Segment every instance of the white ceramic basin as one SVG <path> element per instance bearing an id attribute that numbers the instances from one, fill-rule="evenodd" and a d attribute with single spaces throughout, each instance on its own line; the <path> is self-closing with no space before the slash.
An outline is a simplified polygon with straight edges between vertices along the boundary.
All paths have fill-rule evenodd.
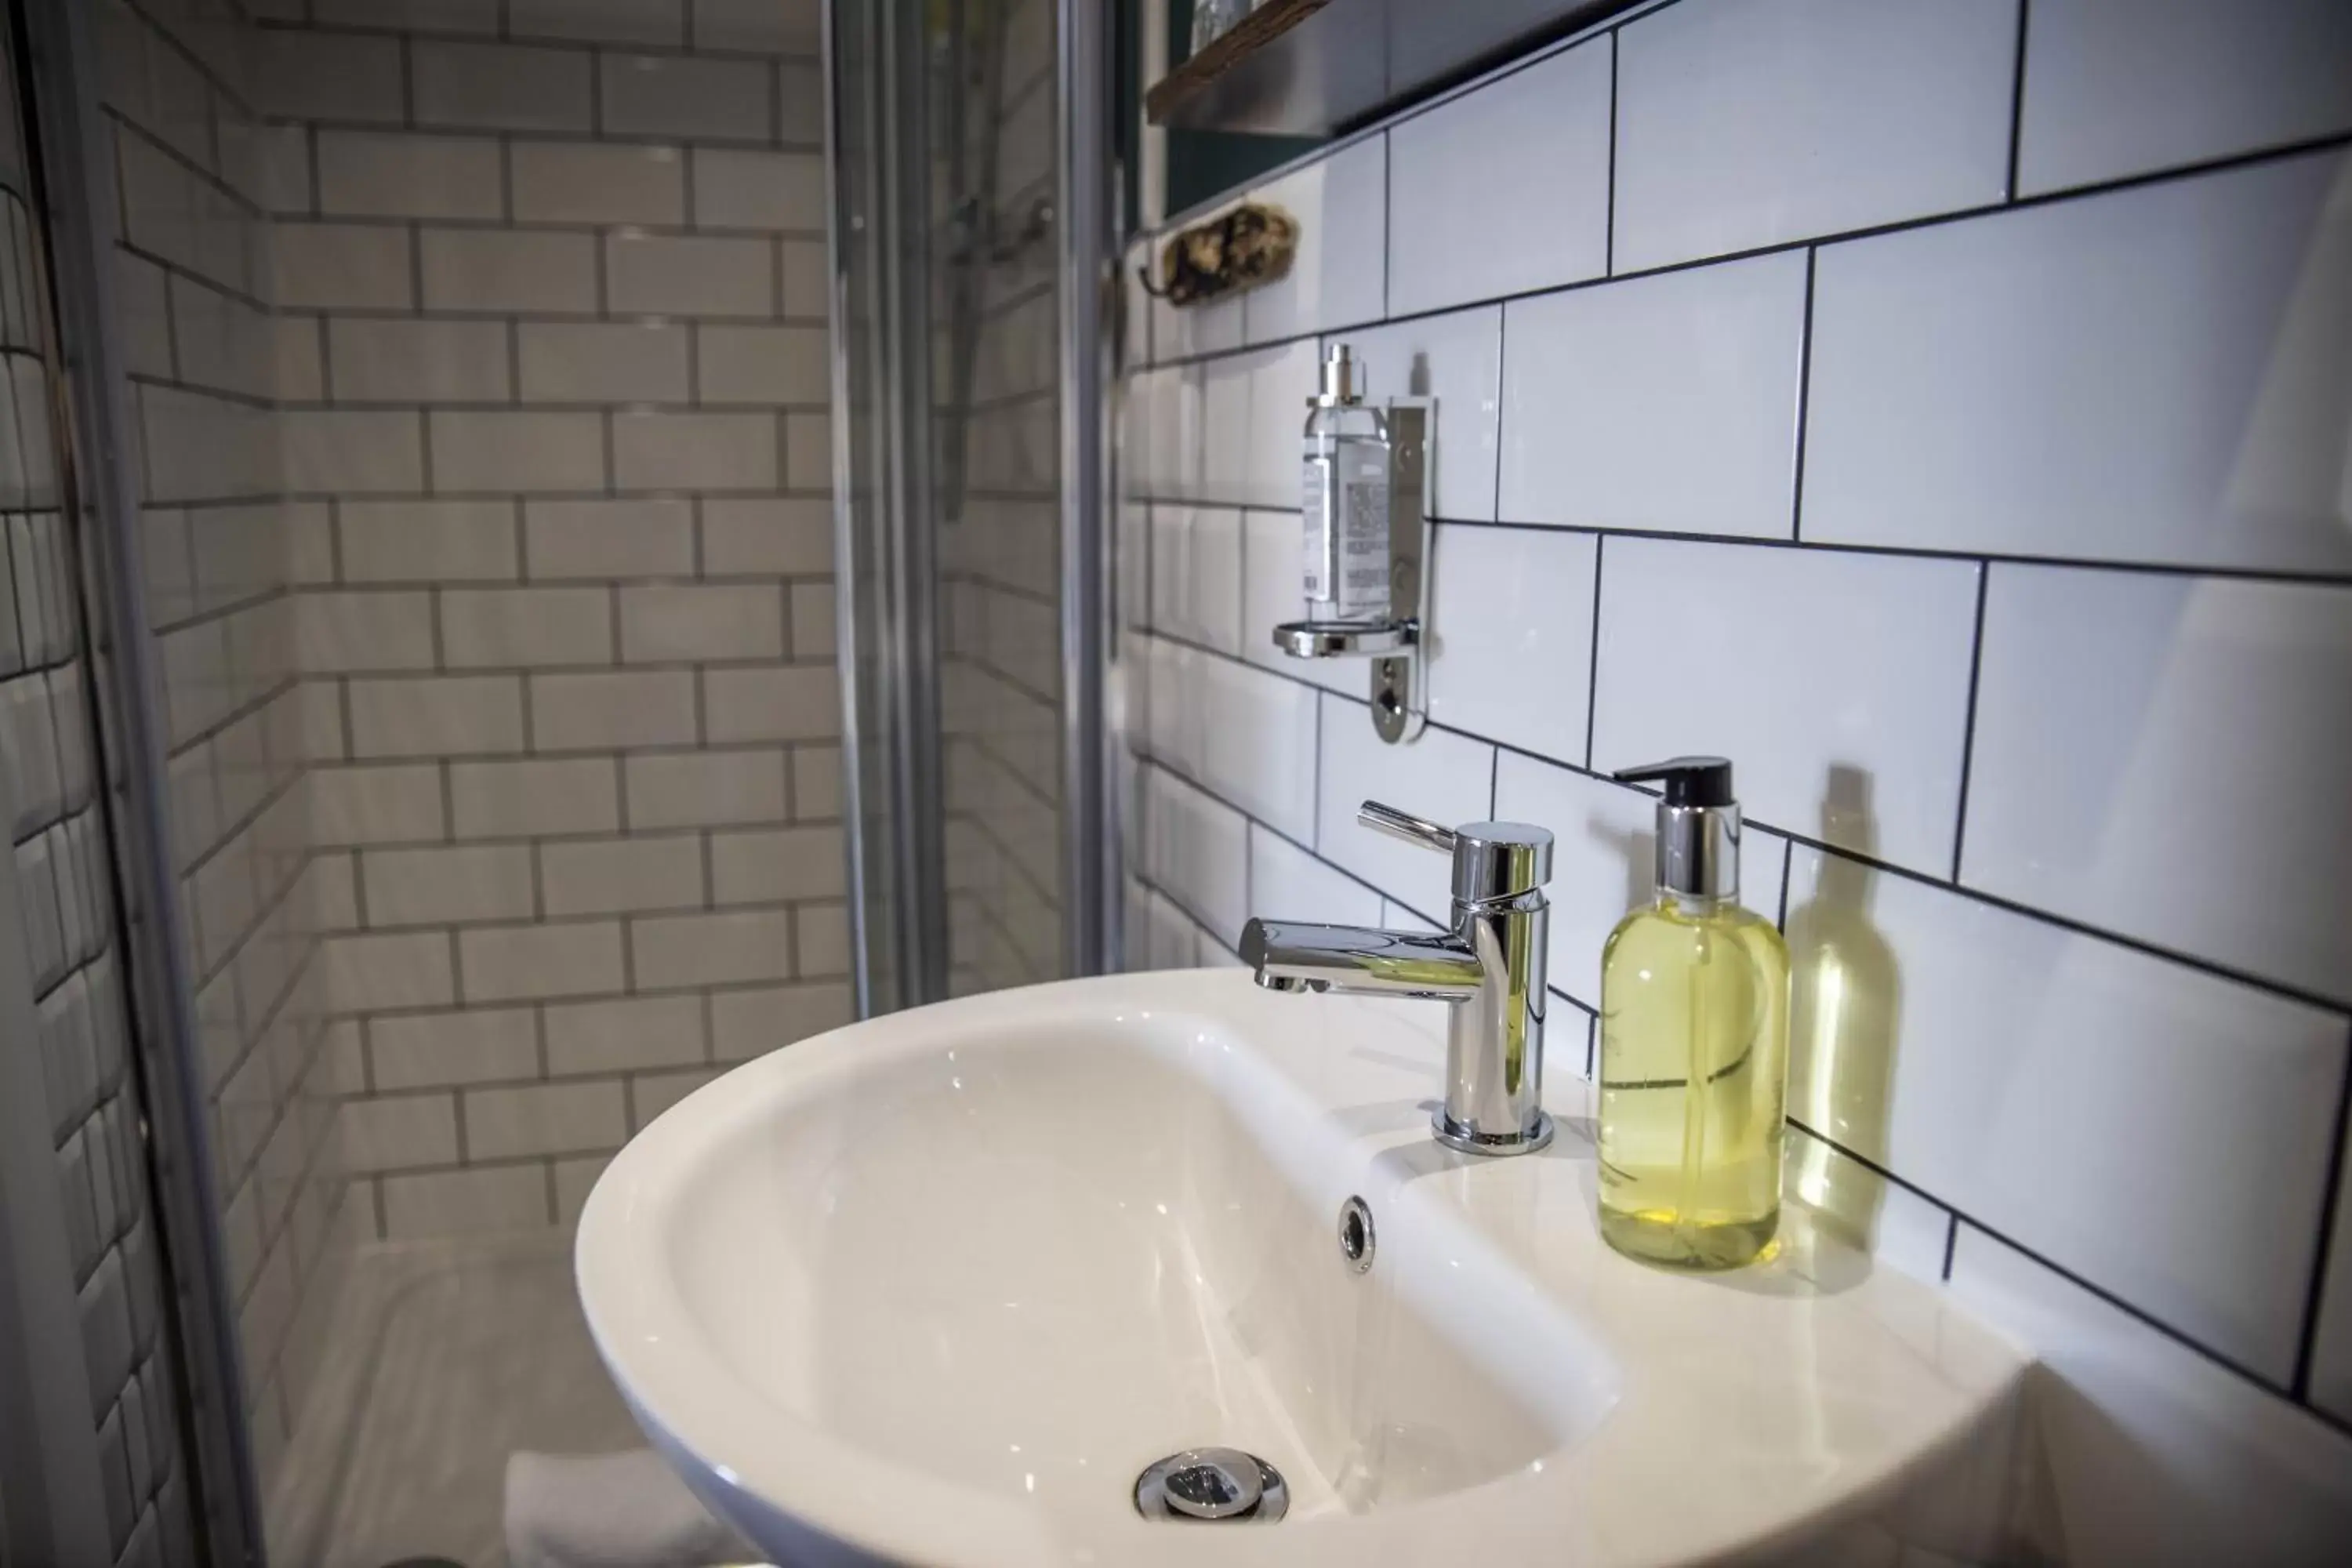
<path id="1" fill-rule="evenodd" d="M 1572 1093 L 1552 1151 L 1495 1162 L 1444 1152 L 1427 1134 L 1442 1049 L 1440 1006 L 1262 994 L 1236 970 L 1127 976 L 1005 992 L 851 1026 L 743 1066 L 676 1106 L 620 1153 L 591 1196 L 578 1234 L 578 1285 L 601 1352 L 646 1430 L 709 1502 L 785 1565 L 896 1561 L 937 1564 L 1420 1563 L 1458 1560 L 1652 1564 L 1791 1552 L 1914 1494 L 2000 1426 L 2022 1368 L 2015 1352 L 1943 1307 L 1935 1293 L 1827 1242 L 1794 1210 L 1777 1262 L 1720 1279 L 1673 1276 L 1618 1258 L 1597 1237 L 1591 1153 Z M 1172 1450 L 1214 1444 L 1264 1456 L 1290 1485 L 1289 1515 L 1274 1524 L 1146 1521 L 1131 1500 L 1137 1473 Z M 1369 1202 L 1378 1246 L 1360 1275 L 1339 1255 L 1337 1217 L 1350 1194 Z"/>

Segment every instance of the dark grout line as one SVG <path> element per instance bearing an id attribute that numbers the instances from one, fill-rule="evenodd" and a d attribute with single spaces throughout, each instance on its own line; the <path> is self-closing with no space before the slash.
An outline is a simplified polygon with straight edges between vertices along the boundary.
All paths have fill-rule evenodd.
<path id="1" fill-rule="evenodd" d="M 1818 247 L 1809 247 L 1805 254 L 1805 279 L 1801 327 L 1797 397 L 1793 440 L 1790 542 L 1801 542 L 1802 496 L 1810 403 L 1810 386 L 1815 307 Z"/>
<path id="2" fill-rule="evenodd" d="M 1968 685 L 1964 707 L 1960 773 L 1956 807 L 1950 879 L 1956 886 L 1960 882 L 1978 710 L 1990 565 L 1979 565 L 1976 588 Z"/>
<path id="3" fill-rule="evenodd" d="M 2024 109 L 2024 96 L 2031 5 L 2032 0 L 2019 0 L 2008 133 L 2007 159 L 2003 192 L 2005 201 L 2017 201 Z"/>
<path id="4" fill-rule="evenodd" d="M 2322 1335 L 2323 1308 L 2333 1265 L 2341 1260 L 2352 1268 L 2352 1260 L 2338 1259 L 2334 1244 L 2346 1177 L 2347 1127 L 2352 1125 L 2352 1036 L 2348 1036 L 2333 1128 L 2333 1134 L 2304 1308 L 2303 1323 L 2291 1387 L 2294 1398 L 2308 1404 L 2313 1370 Z"/>

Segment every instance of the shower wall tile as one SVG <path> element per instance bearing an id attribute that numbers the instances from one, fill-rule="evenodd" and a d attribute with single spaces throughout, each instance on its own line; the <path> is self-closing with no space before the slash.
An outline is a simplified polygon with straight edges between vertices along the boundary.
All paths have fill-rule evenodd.
<path id="1" fill-rule="evenodd" d="M 1443 864 L 1354 825 L 1367 796 L 1447 821 L 1515 817 L 1554 831 L 1551 1055 L 1559 1112 L 1582 1115 L 1602 944 L 1625 910 L 1651 899 L 1654 797 L 1604 772 L 1681 751 L 1728 754 L 1744 807 L 1742 901 L 1785 926 L 1796 957 L 1793 1191 L 1835 1208 L 1861 1172 L 1885 1172 L 1868 1245 L 2018 1333 L 2048 1373 L 2032 1395 L 2056 1530 L 2018 1546 L 2028 1558 L 2310 1557 L 2341 1533 L 2352 1338 L 2341 1110 L 2352 1040 L 2341 814 L 2346 555 L 2346 98 L 2342 8 L 2285 0 L 2228 7 L 2056 0 L 1937 8 L 1839 0 L 1691 0 L 1642 10 L 1339 139 L 1270 182 L 1307 205 L 1386 147 L 1386 235 L 1380 253 L 1271 307 L 1150 308 L 1128 335 L 1118 390 L 1125 947 L 1130 967 L 1224 963 L 1248 914 L 1422 928 L 1448 910 Z M 1429 731 L 1402 748 L 1373 737 L 1360 664 L 1286 659 L 1266 632 L 1300 614 L 1295 432 L 1317 350 L 1343 339 L 1365 360 L 1374 395 L 1437 402 Z M 1018 877 L 1013 854 L 952 814 L 1014 775 L 969 742 L 949 747 L 950 927 L 1006 949 L 978 894 Z M 1290 307 L 1386 280 L 1382 311 L 1317 333 Z M 993 636 L 992 575 L 950 598 L 947 642 L 979 648 Z"/>
<path id="2" fill-rule="evenodd" d="M 209 510 L 283 473 L 306 507 L 286 521 L 286 607 L 191 630 L 174 692 L 205 765 L 184 773 L 184 813 L 208 827 L 257 807 L 253 669 L 299 675 L 278 721 L 315 756 L 299 801 L 336 890 L 320 1015 L 350 1034 L 353 1104 L 452 1087 L 468 1091 L 457 1145 L 432 1164 L 391 1164 L 362 1174 L 362 1226 L 402 1237 L 568 1222 L 603 1154 L 705 1069 L 710 1012 L 740 1058 L 829 1025 L 846 1003 L 834 976 L 846 965 L 831 566 L 829 370 L 818 18 L 808 4 L 687 5 L 683 0 L 421 0 L 389 9 L 324 1 L 269 17 L 270 47 L 319 68 L 283 88 L 283 124 L 257 128 L 254 189 L 286 216 L 264 275 L 282 313 L 257 356 L 236 346 L 250 307 L 233 291 L 163 311 L 182 331 L 160 359 L 237 392 L 275 370 L 283 458 L 224 405 L 153 387 L 160 517 L 159 599 L 238 604 L 247 574 L 173 571 L 171 561 L 239 562 Z M 152 254 L 181 263 L 203 253 L 201 182 L 133 150 Z M 247 855 L 204 874 L 203 938 L 231 931 L 253 894 L 228 868 L 275 864 Z M 995 635 L 1013 666 L 1051 681 L 1027 603 L 1005 603 Z M 779 991 L 774 1020 L 737 1019 L 720 1003 Z M 1024 416 L 1007 435 L 1034 446 L 1053 421 Z M 1026 756 L 1001 788 L 1053 777 Z M 1023 590 L 1051 592 L 1050 548 Z M 551 1077 L 586 1093 L 531 1093 Z"/>

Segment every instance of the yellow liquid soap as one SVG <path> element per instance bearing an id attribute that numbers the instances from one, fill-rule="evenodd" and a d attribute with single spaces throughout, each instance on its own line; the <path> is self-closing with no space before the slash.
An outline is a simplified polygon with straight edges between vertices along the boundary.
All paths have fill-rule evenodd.
<path id="1" fill-rule="evenodd" d="M 1699 1269 L 1736 1268 L 1766 1254 L 1779 1226 L 1786 1087 L 1790 965 L 1786 945 L 1773 925 L 1732 901 L 1666 894 L 1621 921 L 1603 950 L 1599 1088 L 1600 1220 L 1605 1239 L 1621 1251 L 1645 1261 Z"/>

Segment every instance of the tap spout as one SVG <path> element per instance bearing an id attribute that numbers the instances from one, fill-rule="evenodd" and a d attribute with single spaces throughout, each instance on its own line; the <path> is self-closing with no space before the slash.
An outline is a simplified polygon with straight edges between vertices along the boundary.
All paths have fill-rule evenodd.
<path id="1" fill-rule="evenodd" d="M 1450 933 L 1404 931 L 1296 922 L 1271 922 L 1252 919 L 1242 934 L 1241 955 L 1260 985 L 1278 991 L 1317 990 L 1355 994 L 1400 995 L 1461 1003 L 1476 998 L 1486 977 L 1486 966 L 1466 942 Z"/>

